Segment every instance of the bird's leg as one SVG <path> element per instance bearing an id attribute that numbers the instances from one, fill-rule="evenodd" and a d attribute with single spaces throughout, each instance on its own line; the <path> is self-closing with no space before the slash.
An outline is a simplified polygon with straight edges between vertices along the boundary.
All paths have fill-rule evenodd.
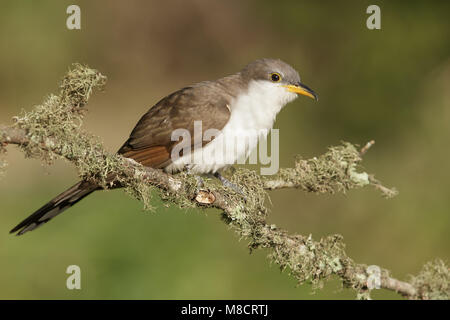
<path id="1" fill-rule="evenodd" d="M 215 174 L 207 174 L 207 176 L 212 176 L 216 178 L 221 181 L 222 184 L 226 187 L 231 189 L 237 193 L 243 196 L 245 196 L 244 192 L 242 191 L 240 187 L 230 181 L 224 177 L 218 172 L 213 173 Z M 202 177 L 192 172 L 192 168 L 189 164 L 185 166 L 185 171 L 196 179 L 197 183 L 197 188 L 201 188 L 204 187 L 204 181 Z"/>
<path id="2" fill-rule="evenodd" d="M 200 188 L 204 187 L 204 181 L 201 176 L 197 175 L 194 175 L 195 178 L 197 182 L 197 187 Z"/>
<path id="3" fill-rule="evenodd" d="M 241 188 L 224 177 L 218 172 L 216 172 L 212 175 L 215 177 L 220 180 L 222 184 L 226 187 L 227 187 L 244 196 L 245 196 L 244 192 L 241 189 Z"/>
<path id="4" fill-rule="evenodd" d="M 193 173 L 191 169 L 192 169 L 191 166 L 187 165 L 186 164 L 185 169 L 187 173 L 188 174 L 192 176 L 196 179 L 197 184 L 197 188 L 201 188 L 204 187 L 204 181 L 201 176 L 197 175 L 198 174 Z"/>

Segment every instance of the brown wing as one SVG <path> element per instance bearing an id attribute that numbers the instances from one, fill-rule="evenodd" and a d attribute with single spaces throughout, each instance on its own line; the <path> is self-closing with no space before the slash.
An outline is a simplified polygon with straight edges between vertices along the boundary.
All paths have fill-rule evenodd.
<path id="1" fill-rule="evenodd" d="M 229 120 L 230 115 L 230 111 L 227 106 L 231 97 L 224 93 L 222 87 L 214 86 L 213 83 L 204 83 L 199 85 L 182 89 L 164 98 L 151 108 L 139 121 L 126 142 L 120 149 L 118 153 L 128 158 L 130 158 L 146 166 L 157 168 L 163 168 L 171 163 L 170 157 L 172 149 L 179 141 L 171 141 L 172 132 L 177 129 L 186 129 L 190 131 L 193 143 L 194 121 L 202 121 L 202 131 L 212 128 L 221 130 Z"/>

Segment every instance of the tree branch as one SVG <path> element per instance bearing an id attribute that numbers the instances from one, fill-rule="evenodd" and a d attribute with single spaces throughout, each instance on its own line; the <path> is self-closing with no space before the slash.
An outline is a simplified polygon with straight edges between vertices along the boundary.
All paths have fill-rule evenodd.
<path id="1" fill-rule="evenodd" d="M 356 263 L 346 255 L 342 235 L 332 235 L 316 241 L 310 236 L 294 235 L 265 222 L 269 211 L 264 205 L 267 190 L 286 188 L 297 188 L 307 192 L 322 193 L 346 192 L 351 189 L 372 185 L 387 197 L 395 196 L 397 192 L 384 186 L 371 175 L 360 169 L 361 158 L 374 142 L 369 143 L 359 152 L 354 145 L 347 143 L 331 148 L 322 156 L 307 160 L 297 158 L 293 168 L 283 168 L 274 176 L 262 177 L 250 170 L 239 168 L 230 179 L 239 185 L 245 195 L 238 194 L 208 178 L 200 189 L 195 178 L 185 173 L 171 175 L 157 169 L 144 167 L 132 160 L 107 152 L 97 138 L 82 130 L 81 125 L 84 113 L 83 108 L 94 88 L 102 88 L 107 79 L 97 71 L 76 63 L 63 79 L 58 96 L 52 95 L 42 104 L 14 119 L 15 123 L 9 126 L 0 125 L 0 151 L 5 152 L 7 144 L 17 144 L 28 157 L 38 158 L 48 163 L 57 158 L 63 158 L 76 166 L 82 179 L 94 181 L 106 189 L 117 183 L 125 187 L 126 191 L 143 202 L 146 208 L 150 208 L 150 195 L 153 190 L 157 190 L 163 199 L 181 207 L 216 208 L 221 210 L 223 221 L 231 226 L 240 236 L 249 239 L 249 249 L 266 248 L 270 250 L 269 259 L 279 265 L 282 270 L 288 269 L 299 283 L 309 282 L 319 288 L 333 275 L 339 277 L 345 286 L 357 290 L 359 298 L 368 298 L 371 289 L 378 286 L 396 292 L 410 299 L 448 299 L 449 293 L 448 284 L 450 276 L 446 264 L 440 260 L 427 264 L 419 275 L 405 282 L 393 278 L 386 269 L 376 267 L 379 273 L 373 274 L 374 267 Z"/>

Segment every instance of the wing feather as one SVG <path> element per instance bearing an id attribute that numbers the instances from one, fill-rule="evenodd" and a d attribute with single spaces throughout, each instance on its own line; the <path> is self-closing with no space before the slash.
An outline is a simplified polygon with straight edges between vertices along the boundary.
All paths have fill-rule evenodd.
<path id="1" fill-rule="evenodd" d="M 163 168 L 171 163 L 170 158 L 172 148 L 179 142 L 171 140 L 172 132 L 177 129 L 187 129 L 191 135 L 191 144 L 194 140 L 194 121 L 202 121 L 202 133 L 211 128 L 222 130 L 225 125 L 228 121 L 231 113 L 228 105 L 232 97 L 224 92 L 223 87 L 213 85 L 212 83 L 202 83 L 202 84 L 181 89 L 162 99 L 147 112 L 139 121 L 133 130 L 125 144 L 121 147 L 118 153 L 128 158 L 130 158 L 146 166 L 158 168 Z"/>

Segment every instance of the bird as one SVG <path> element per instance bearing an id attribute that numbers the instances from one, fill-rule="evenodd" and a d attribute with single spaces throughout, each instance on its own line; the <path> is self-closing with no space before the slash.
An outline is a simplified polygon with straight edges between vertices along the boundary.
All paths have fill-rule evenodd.
<path id="1" fill-rule="evenodd" d="M 194 174 L 213 174 L 223 182 L 228 181 L 221 176 L 219 171 L 229 165 L 222 157 L 214 156 L 215 152 L 220 155 L 225 141 L 234 139 L 238 133 L 247 132 L 254 136 L 271 129 L 278 114 L 285 105 L 302 95 L 318 100 L 316 93 L 301 82 L 299 74 L 293 67 L 279 59 L 262 58 L 251 62 L 238 72 L 214 81 L 205 81 L 187 86 L 164 97 L 147 111 L 140 119 L 125 142 L 117 153 L 126 158 L 131 159 L 147 167 L 161 169 L 171 174 L 186 170 Z M 77 203 L 101 187 L 93 182 L 82 180 L 51 200 L 13 228 L 10 233 L 22 235 L 41 226 Z M 185 130 L 189 135 L 194 133 L 194 125 L 200 122 L 202 133 L 212 129 L 218 130 L 215 136 L 208 141 L 195 141 L 191 138 L 187 141 L 187 145 L 194 148 L 192 154 L 183 153 L 184 149 L 180 152 L 174 152 L 181 144 L 180 139 L 173 139 L 172 133 L 177 130 Z M 255 146 L 246 143 L 231 156 L 231 161 L 242 157 L 247 157 Z M 199 152 L 204 156 L 203 161 L 193 162 L 191 157 Z M 195 148 L 200 144 L 202 148 Z"/>

